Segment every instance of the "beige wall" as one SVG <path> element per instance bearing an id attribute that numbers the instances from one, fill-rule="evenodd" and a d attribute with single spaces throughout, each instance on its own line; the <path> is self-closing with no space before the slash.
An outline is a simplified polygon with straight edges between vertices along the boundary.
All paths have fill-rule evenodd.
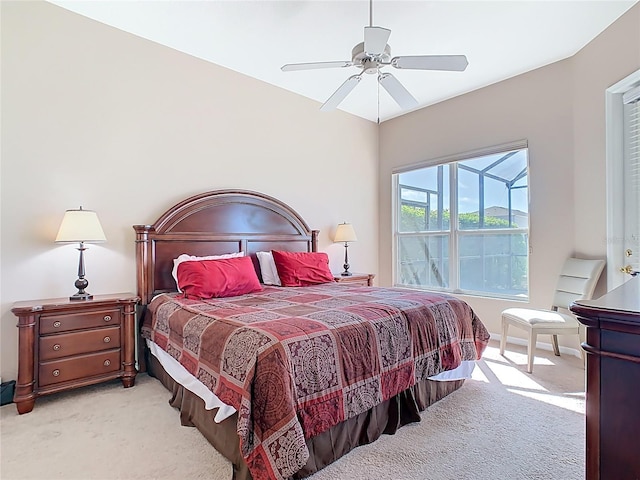
<path id="1" fill-rule="evenodd" d="M 522 139 L 528 139 L 530 163 L 530 236 L 532 251 L 530 259 L 530 305 L 538 307 L 549 307 L 562 260 L 570 254 L 606 258 L 605 163 L 605 89 L 640 67 L 640 5 L 636 5 L 608 29 L 573 57 L 499 83 L 383 123 L 380 129 L 380 227 L 379 280 L 382 285 L 390 285 L 392 280 L 391 191 L 391 173 L 395 167 Z M 465 297 L 492 333 L 500 332 L 500 312 L 515 303 L 476 297 Z M 570 338 L 564 344 L 577 349 L 577 342 Z M 601 294 L 606 283 L 602 278 L 596 293 Z M 517 330 L 509 335 L 520 335 Z"/>
<path id="2" fill-rule="evenodd" d="M 608 240 L 606 234 L 606 175 L 605 164 L 606 152 L 605 129 L 605 90 L 623 78 L 640 69 L 640 4 L 634 7 L 609 28 L 573 57 L 573 113 L 574 123 L 575 199 L 576 211 L 575 248 L 579 252 L 591 255 L 604 255 Z M 600 282 L 600 289 L 596 293 L 604 293 L 605 282 Z"/>
<path id="3" fill-rule="evenodd" d="M 329 253 L 333 270 L 341 271 L 344 246 L 330 242 L 335 226 L 346 219 L 355 225 L 360 241 L 349 249 L 352 270 L 377 272 L 377 190 L 378 126 L 344 112 L 321 113 L 319 103 L 120 31 L 43 2 L 2 2 L 2 7 L 1 296 L 1 374 L 4 380 L 15 379 L 17 368 L 17 330 L 10 309 L 14 301 L 72 295 L 79 254 L 73 246 L 52 243 L 65 210 L 80 206 L 97 211 L 109 242 L 90 246 L 85 258 L 90 293 L 135 291 L 134 239 L 133 224 L 150 223 L 179 200 L 198 193 L 221 188 L 240 188 L 269 194 L 291 205 L 313 228 L 320 229 L 320 248 Z"/>

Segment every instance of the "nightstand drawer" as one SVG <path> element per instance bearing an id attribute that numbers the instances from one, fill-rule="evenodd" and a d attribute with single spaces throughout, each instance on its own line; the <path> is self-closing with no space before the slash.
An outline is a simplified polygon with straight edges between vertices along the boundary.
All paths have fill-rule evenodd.
<path id="1" fill-rule="evenodd" d="M 40 319 L 40 334 L 46 334 L 90 328 L 120 324 L 120 309 L 108 309 L 74 314 L 54 315 L 43 315 Z"/>
<path id="2" fill-rule="evenodd" d="M 121 344 L 120 337 L 120 326 L 115 327 L 104 328 L 86 331 L 54 335 L 43 336 L 39 338 L 39 357 L 41 361 L 46 361 L 68 356 L 94 352 L 111 349 L 119 348 Z"/>
<path id="3" fill-rule="evenodd" d="M 121 367 L 121 353 L 120 349 L 116 349 L 89 355 L 84 355 L 55 361 L 39 363 L 39 376 L 38 383 L 40 387 L 72 380 L 106 374 L 119 371 Z"/>

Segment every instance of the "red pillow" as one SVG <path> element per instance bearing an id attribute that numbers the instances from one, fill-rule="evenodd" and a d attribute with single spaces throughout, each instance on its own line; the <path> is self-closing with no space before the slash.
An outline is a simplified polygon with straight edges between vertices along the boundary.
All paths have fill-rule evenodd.
<path id="1" fill-rule="evenodd" d="M 333 275 L 329 269 L 329 262 L 327 253 L 317 252 L 295 252 L 275 251 L 272 252 L 277 271 L 283 286 L 305 286 L 326 283 L 335 281 Z"/>
<path id="2" fill-rule="evenodd" d="M 249 256 L 215 260 L 189 261 L 180 263 L 177 271 L 178 285 L 187 299 L 204 299 L 237 296 L 262 290 L 254 266 Z"/>

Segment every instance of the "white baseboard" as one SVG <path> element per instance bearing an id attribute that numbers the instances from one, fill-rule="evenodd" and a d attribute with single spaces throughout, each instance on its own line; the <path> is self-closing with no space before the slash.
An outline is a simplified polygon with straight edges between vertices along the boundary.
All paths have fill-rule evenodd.
<path id="1" fill-rule="evenodd" d="M 582 358 L 581 351 L 577 349 L 559 345 L 560 354 L 564 353 L 565 354 L 574 356 L 578 358 Z M 507 343 L 510 343 L 527 347 L 528 343 L 527 340 L 522 338 L 507 336 Z M 539 339 L 536 343 L 536 348 L 549 351 L 554 351 L 551 343 L 540 342 Z M 501 334 L 494 333 L 490 333 L 492 340 L 497 340 L 498 342 L 502 339 Z"/>

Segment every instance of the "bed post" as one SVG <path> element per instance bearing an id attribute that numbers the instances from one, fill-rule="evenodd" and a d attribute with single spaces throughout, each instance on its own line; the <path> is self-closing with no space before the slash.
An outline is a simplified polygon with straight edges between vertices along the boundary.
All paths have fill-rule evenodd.
<path id="1" fill-rule="evenodd" d="M 137 306 L 135 318 L 136 356 L 138 372 L 146 372 L 145 343 L 140 334 L 140 330 L 144 314 L 147 306 L 150 300 L 149 283 L 149 232 L 154 227 L 147 225 L 134 225 L 133 227 L 136 233 L 135 246 L 136 244 L 136 280 L 137 294 L 141 300 L 141 304 Z"/>
<path id="2" fill-rule="evenodd" d="M 149 259 L 148 255 L 149 241 L 149 232 L 153 227 L 149 225 L 134 225 L 133 227 L 136 233 L 136 237 L 135 241 L 136 247 L 136 256 L 137 294 L 141 299 L 142 305 L 145 306 L 149 303 L 150 299 L 148 271 L 148 263 Z"/>
<path id="3" fill-rule="evenodd" d="M 318 240 L 319 230 L 312 230 L 311 233 L 311 251 L 313 252 L 317 252 L 318 246 Z"/>

